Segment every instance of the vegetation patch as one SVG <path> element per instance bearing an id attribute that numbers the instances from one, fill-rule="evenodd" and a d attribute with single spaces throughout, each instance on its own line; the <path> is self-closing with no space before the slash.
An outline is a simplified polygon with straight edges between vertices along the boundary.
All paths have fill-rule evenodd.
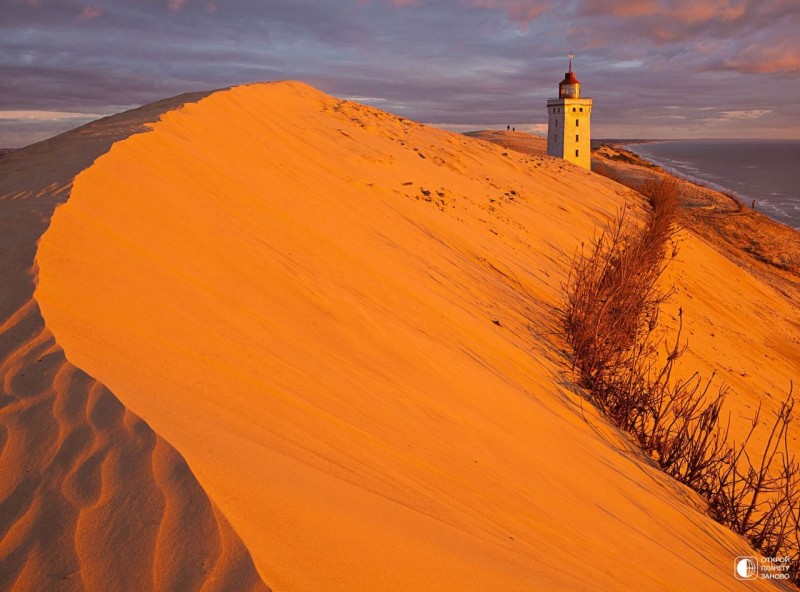
<path id="1" fill-rule="evenodd" d="M 697 372 L 687 379 L 674 379 L 675 363 L 688 348 L 681 335 L 683 313 L 680 309 L 677 335 L 664 345 L 657 329 L 660 306 L 671 294 L 658 288 L 658 282 L 670 260 L 678 254 L 674 238 L 678 216 L 678 185 L 672 178 L 645 183 L 641 190 L 652 206 L 643 228 L 631 222 L 623 209 L 589 246 L 583 246 L 575 258 L 564 291 L 563 324 L 573 355 L 573 367 L 590 400 L 616 425 L 631 434 L 642 450 L 670 475 L 698 492 L 707 502 L 710 516 L 743 536 L 764 556 L 785 558 L 786 580 L 800 587 L 800 464 L 794 451 L 790 450 L 788 433 L 794 406 L 792 387 L 774 417 L 765 422 L 770 433 L 762 450 L 753 451 L 749 443 L 760 425 L 761 408 L 753 418 L 751 430 L 741 443 L 729 443 L 728 420 L 722 422 L 722 408 L 728 389 L 712 389 L 713 376 L 705 381 Z"/>

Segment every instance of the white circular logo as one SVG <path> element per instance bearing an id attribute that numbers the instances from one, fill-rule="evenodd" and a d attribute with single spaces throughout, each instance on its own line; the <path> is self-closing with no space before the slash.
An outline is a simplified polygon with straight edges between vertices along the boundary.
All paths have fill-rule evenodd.
<path id="1" fill-rule="evenodd" d="M 736 564 L 736 572 L 739 577 L 743 579 L 754 579 L 757 575 L 758 567 L 756 561 L 751 557 L 743 557 L 738 560 Z"/>

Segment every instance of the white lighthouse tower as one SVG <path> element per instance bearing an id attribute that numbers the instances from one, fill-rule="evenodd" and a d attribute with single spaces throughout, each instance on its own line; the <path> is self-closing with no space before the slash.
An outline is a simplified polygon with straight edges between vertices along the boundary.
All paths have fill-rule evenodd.
<path id="1" fill-rule="evenodd" d="M 548 155 L 560 157 L 586 169 L 591 169 L 590 146 L 590 118 L 592 103 L 591 98 L 581 98 L 581 85 L 572 70 L 573 53 L 569 53 L 569 69 L 559 86 L 559 97 L 555 99 L 548 99 L 547 104 L 549 117 L 547 151 Z"/>

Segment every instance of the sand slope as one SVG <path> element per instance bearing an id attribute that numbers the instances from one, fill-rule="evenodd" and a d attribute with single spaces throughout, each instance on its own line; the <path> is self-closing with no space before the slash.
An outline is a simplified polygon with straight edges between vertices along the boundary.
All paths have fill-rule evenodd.
<path id="1" fill-rule="evenodd" d="M 465 133 L 466 136 L 491 142 L 530 156 L 542 156 L 547 154 L 547 139 L 523 132 L 496 130 L 481 130 Z"/>
<path id="2" fill-rule="evenodd" d="M 679 238 L 680 254 L 676 265 L 669 269 L 667 281 L 678 289 L 677 297 L 668 305 L 674 326 L 677 307 L 682 307 L 690 346 L 683 366 L 703 371 L 706 377 L 713 371 L 720 375 L 717 383 L 732 386 L 729 405 L 735 430 L 740 440 L 760 402 L 766 411 L 762 419 L 766 422 L 786 395 L 791 381 L 800 382 L 800 233 L 736 202 L 733 198 L 683 180 L 676 179 L 680 192 L 685 230 Z M 665 175 L 661 169 L 641 166 L 637 157 L 605 145 L 594 156 L 593 166 L 605 169 L 605 173 L 633 186 Z M 792 439 L 796 449 L 800 450 L 800 419 L 796 418 Z M 765 430 L 754 436 L 759 443 Z"/>
<path id="3" fill-rule="evenodd" d="M 664 288 L 675 287 L 678 293 L 667 304 L 660 320 L 674 334 L 678 322 L 677 309 L 684 309 L 684 337 L 688 339 L 689 349 L 682 363 L 684 378 L 697 369 L 705 379 L 716 373 L 715 389 L 724 386 L 731 387 L 726 410 L 731 413 L 732 437 L 741 441 L 751 425 L 752 418 L 760 403 L 764 410 L 761 417 L 762 428 L 754 434 L 752 441 L 756 449 L 768 433 L 767 424 L 788 392 L 792 382 L 800 382 L 800 233 L 738 203 L 735 199 L 708 188 L 667 175 L 663 170 L 616 146 L 603 145 L 593 153 L 593 170 L 636 188 L 646 181 L 669 177 L 677 183 L 682 207 L 682 232 L 676 237 L 680 255 L 667 271 Z M 499 131 L 478 131 L 469 134 L 525 154 L 531 154 L 531 142 L 521 142 L 518 134 Z M 800 450 L 800 418 L 796 417 L 790 441 Z"/>
<path id="4" fill-rule="evenodd" d="M 0 379 L 0 589 L 25 591 L 84 590 L 264 590 L 245 547 L 197 482 L 182 457 L 141 419 L 127 410 L 104 385 L 69 363 L 44 322 L 32 294 L 39 270 L 33 261 L 38 241 L 49 224 L 53 210 L 69 197 L 73 177 L 118 140 L 145 129 L 145 122 L 155 121 L 160 114 L 203 95 L 184 96 L 100 121 L 0 159 Z"/>
<path id="5" fill-rule="evenodd" d="M 272 83 L 221 91 L 164 117 L 152 130 L 119 143 L 77 178 L 69 203 L 59 209 L 39 248 L 40 283 L 36 293 L 48 325 L 73 362 L 103 382 L 178 449 L 251 552 L 260 575 L 274 590 L 750 590 L 770 587 L 733 579 L 733 557 L 749 553 L 743 541 L 702 515 L 695 497 L 656 470 L 574 393 L 553 313 L 572 253 L 626 200 L 638 208 L 634 194 L 609 180 L 548 157 L 522 155 L 332 98 L 299 83 Z"/>

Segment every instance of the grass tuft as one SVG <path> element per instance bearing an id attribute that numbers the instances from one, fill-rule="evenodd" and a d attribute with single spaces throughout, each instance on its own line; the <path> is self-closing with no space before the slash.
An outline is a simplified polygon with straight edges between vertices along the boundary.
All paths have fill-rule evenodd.
<path id="1" fill-rule="evenodd" d="M 579 383 L 585 388 L 589 399 L 616 425 L 631 434 L 643 451 L 671 476 L 698 492 L 707 501 L 710 516 L 743 536 L 765 556 L 788 558 L 788 581 L 800 588 L 800 463 L 789 445 L 788 433 L 794 406 L 792 387 L 773 420 L 767 442 L 754 461 L 747 444 L 760 423 L 758 410 L 747 438 L 739 444 L 728 444 L 730 416 L 724 424 L 720 416 L 728 390 L 724 387 L 713 389 L 714 376 L 705 381 L 696 373 L 686 379 L 673 378 L 676 363 L 689 346 L 682 338 L 683 311 L 679 309 L 678 330 L 673 340 L 663 342 L 663 356 L 657 330 L 660 305 L 672 294 L 659 288 L 658 281 L 669 262 L 678 255 L 675 235 L 679 211 L 677 182 L 669 178 L 646 182 L 640 190 L 650 203 L 649 217 L 642 228 L 631 222 L 624 208 L 588 246 L 583 245 L 574 259 L 564 292 L 563 322 Z"/>

